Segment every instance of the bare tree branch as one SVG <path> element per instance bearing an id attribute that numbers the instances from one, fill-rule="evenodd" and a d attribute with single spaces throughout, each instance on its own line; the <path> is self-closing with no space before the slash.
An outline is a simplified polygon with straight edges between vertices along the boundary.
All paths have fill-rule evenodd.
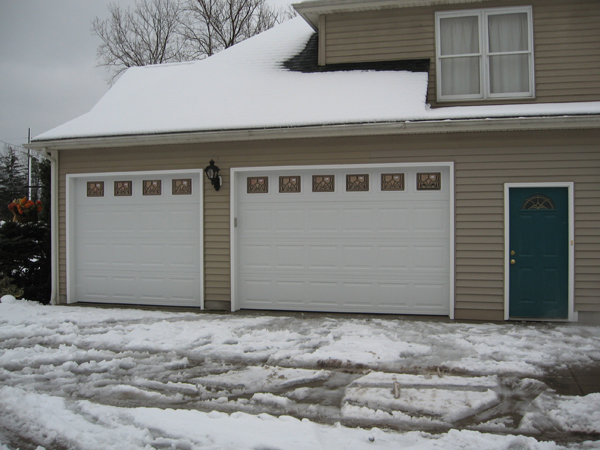
<path id="1" fill-rule="evenodd" d="M 184 24 L 183 34 L 188 44 L 188 50 L 192 52 L 194 58 L 209 56 L 219 51 L 232 46 L 250 37 L 260 33 L 295 15 L 288 10 L 279 10 L 267 4 L 265 0 L 188 0 L 187 7 L 187 20 Z"/>
<path id="2" fill-rule="evenodd" d="M 123 71 L 130 67 L 202 59 L 262 32 L 294 16 L 295 12 L 291 7 L 287 9 L 277 9 L 267 4 L 265 0 L 138 0 L 132 9 L 123 9 L 115 3 L 108 5 L 110 15 L 106 20 L 95 19 L 92 23 L 92 33 L 100 38 L 102 42 L 97 49 L 98 65 L 108 67 L 111 85 Z"/>
<path id="3" fill-rule="evenodd" d="M 187 59 L 184 50 L 185 42 L 181 34 L 181 24 L 184 12 L 178 0 L 142 0 L 135 4 L 134 8 L 123 9 L 117 4 L 108 4 L 110 15 L 106 20 L 95 19 L 92 23 L 92 33 L 98 36 L 102 41 L 97 50 L 98 65 L 107 67 L 110 72 L 110 84 L 124 71 L 129 67 L 182 61 Z"/>

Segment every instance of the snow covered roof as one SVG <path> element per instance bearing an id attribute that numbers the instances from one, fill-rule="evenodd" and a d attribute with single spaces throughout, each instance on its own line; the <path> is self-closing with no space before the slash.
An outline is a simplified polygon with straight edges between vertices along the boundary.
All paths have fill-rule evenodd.
<path id="1" fill-rule="evenodd" d="M 458 119 L 588 114 L 600 114 L 600 102 L 456 107 L 430 109 L 426 102 L 428 73 L 392 70 L 304 73 L 287 69 L 283 63 L 303 51 L 314 31 L 302 18 L 298 17 L 236 45 L 209 58 L 195 62 L 130 68 L 89 112 L 36 137 L 33 142 L 89 138 L 163 134 L 172 133 L 282 128 L 327 125 Z"/>

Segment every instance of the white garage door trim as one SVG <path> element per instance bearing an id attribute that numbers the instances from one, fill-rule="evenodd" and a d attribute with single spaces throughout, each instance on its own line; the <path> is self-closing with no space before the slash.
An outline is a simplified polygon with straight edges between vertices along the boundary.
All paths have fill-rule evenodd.
<path id="1" fill-rule="evenodd" d="M 203 171 L 200 169 L 184 169 L 185 170 L 149 171 L 107 172 L 72 174 L 66 174 L 65 230 L 66 234 L 66 261 L 67 303 L 76 303 L 77 299 L 75 293 L 75 259 L 74 254 L 75 232 L 74 228 L 75 212 L 75 195 L 72 194 L 78 180 L 86 178 L 90 180 L 94 178 L 127 177 L 127 176 L 136 177 L 156 177 L 163 176 L 170 177 L 178 175 L 192 175 L 200 181 L 191 188 L 198 193 L 199 221 L 199 270 L 197 275 L 199 282 L 199 304 L 193 306 L 198 306 L 204 310 L 204 240 L 203 221 L 204 217 L 203 206 Z M 106 187 L 106 189 L 112 189 L 112 187 Z M 162 189 L 170 187 L 166 186 Z"/>
<path id="2" fill-rule="evenodd" d="M 330 165 L 288 166 L 278 166 L 231 168 L 230 173 L 231 192 L 230 197 L 230 230 L 231 248 L 230 252 L 231 260 L 231 311 L 240 309 L 238 297 L 238 276 L 239 258 L 237 250 L 238 240 L 236 229 L 236 217 L 239 201 L 237 197 L 238 185 L 238 178 L 242 179 L 244 173 L 263 171 L 270 174 L 280 171 L 300 170 L 304 172 L 308 170 L 335 170 L 382 169 L 421 168 L 448 168 L 449 174 L 448 186 L 449 194 L 449 249 L 450 255 L 448 264 L 449 264 L 449 317 L 454 320 L 455 298 L 455 269 L 454 265 L 455 255 L 455 231 L 454 164 L 453 162 L 437 162 L 433 163 L 398 163 L 376 164 Z"/>

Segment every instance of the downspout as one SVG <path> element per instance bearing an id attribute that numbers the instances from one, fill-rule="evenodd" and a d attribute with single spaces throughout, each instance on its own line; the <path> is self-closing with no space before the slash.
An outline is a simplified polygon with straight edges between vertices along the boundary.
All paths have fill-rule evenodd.
<path id="1" fill-rule="evenodd" d="M 55 305 L 59 304 L 58 293 L 59 284 L 58 275 L 59 260 L 58 249 L 59 227 L 58 196 L 58 170 L 57 151 L 49 153 L 45 147 L 41 152 L 42 156 L 50 160 L 51 164 L 51 293 L 50 304 Z"/>

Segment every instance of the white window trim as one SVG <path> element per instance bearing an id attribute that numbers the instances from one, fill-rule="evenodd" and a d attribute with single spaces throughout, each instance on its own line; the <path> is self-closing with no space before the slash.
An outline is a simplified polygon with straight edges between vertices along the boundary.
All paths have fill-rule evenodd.
<path id="1" fill-rule="evenodd" d="M 532 6 L 518 7 L 496 8 L 442 12 L 436 12 L 435 17 L 436 47 L 436 76 L 437 100 L 441 102 L 452 101 L 521 98 L 535 98 L 534 56 Z M 490 94 L 489 59 L 489 40 L 483 38 L 488 35 L 488 17 L 495 14 L 527 13 L 528 27 L 529 34 L 528 39 L 529 51 L 524 53 L 529 53 L 529 92 Z M 479 54 L 469 54 L 469 56 L 480 56 L 480 93 L 463 95 L 442 95 L 441 58 L 441 43 L 440 20 L 444 18 L 477 16 L 479 27 Z M 452 55 L 456 57 L 461 55 Z"/>

